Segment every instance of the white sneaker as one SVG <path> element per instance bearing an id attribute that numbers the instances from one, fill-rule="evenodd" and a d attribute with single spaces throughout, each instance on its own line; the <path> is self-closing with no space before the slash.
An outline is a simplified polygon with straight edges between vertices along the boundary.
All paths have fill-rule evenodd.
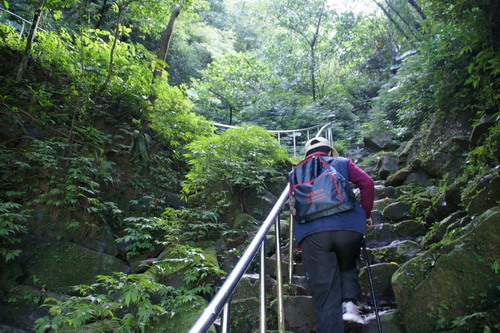
<path id="1" fill-rule="evenodd" d="M 364 325 L 366 323 L 365 322 L 364 318 L 360 315 L 358 307 L 351 301 L 347 302 L 342 303 L 343 310 L 343 319 L 344 321 L 356 323 Z"/>

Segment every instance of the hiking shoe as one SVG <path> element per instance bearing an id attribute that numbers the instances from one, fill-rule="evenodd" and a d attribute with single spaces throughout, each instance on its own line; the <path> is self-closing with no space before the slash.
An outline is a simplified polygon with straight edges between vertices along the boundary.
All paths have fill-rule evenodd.
<path id="1" fill-rule="evenodd" d="M 364 318 L 360 315 L 358 307 L 351 301 L 347 302 L 342 303 L 343 312 L 343 321 L 349 322 L 356 323 L 363 325 L 365 324 L 365 322 Z"/>

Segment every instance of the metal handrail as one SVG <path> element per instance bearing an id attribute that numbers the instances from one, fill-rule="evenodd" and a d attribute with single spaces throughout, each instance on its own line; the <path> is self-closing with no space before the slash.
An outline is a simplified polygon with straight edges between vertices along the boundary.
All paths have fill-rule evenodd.
<path id="1" fill-rule="evenodd" d="M 281 135 L 284 134 L 291 133 L 293 142 L 293 155 L 297 157 L 297 136 L 294 134 L 297 133 L 306 132 L 307 140 L 311 139 L 311 131 L 319 128 L 319 130 L 315 136 L 319 136 L 326 128 L 327 130 L 323 136 L 327 138 L 331 144 L 333 140 L 333 135 L 331 125 L 332 127 L 333 122 L 329 122 L 324 124 L 313 126 L 305 128 L 288 130 L 266 130 L 269 132 L 277 135 L 277 140 L 281 145 Z M 231 128 L 237 128 L 238 126 L 222 124 L 222 123 L 213 122 L 212 124 L 214 127 Z"/>
<path id="2" fill-rule="evenodd" d="M 265 244 L 265 238 L 274 222 L 275 226 L 276 236 L 276 243 L 278 298 L 278 327 L 280 332 L 284 332 L 285 328 L 283 310 L 281 266 L 280 253 L 279 217 L 281 209 L 289 195 L 289 184 L 284 190 L 243 255 L 209 304 L 204 310 L 190 329 L 188 333 L 203 333 L 207 331 L 227 304 L 227 311 L 229 311 L 229 305 L 230 299 L 243 275 L 259 249 L 261 249 L 260 298 L 260 311 L 261 315 L 260 322 L 260 332 L 266 332 L 265 299 Z M 229 314 L 224 313 L 223 318 L 229 318 Z M 223 327 L 228 327 L 228 323 L 223 323 Z M 290 253 L 290 264 L 291 262 L 292 253 Z"/>

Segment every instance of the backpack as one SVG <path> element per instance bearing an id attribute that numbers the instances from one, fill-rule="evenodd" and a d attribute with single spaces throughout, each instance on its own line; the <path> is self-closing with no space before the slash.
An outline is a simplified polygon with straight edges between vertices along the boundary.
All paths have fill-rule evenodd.
<path id="1" fill-rule="evenodd" d="M 343 175 L 321 157 L 321 153 L 316 153 L 308 157 L 296 165 L 290 174 L 291 190 L 291 197 L 295 211 L 291 210 L 293 215 L 298 223 L 305 223 L 315 219 L 347 211 L 353 209 L 356 201 L 349 182 L 343 176 Z"/>

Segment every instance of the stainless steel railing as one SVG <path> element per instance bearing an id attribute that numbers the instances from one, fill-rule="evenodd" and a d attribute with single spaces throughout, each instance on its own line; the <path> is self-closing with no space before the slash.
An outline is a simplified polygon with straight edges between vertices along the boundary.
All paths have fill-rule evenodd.
<path id="1" fill-rule="evenodd" d="M 188 333 L 203 333 L 207 331 L 217 318 L 222 310 L 222 332 L 229 332 L 230 310 L 230 301 L 231 297 L 243 275 L 260 248 L 260 323 L 259 327 L 261 333 L 266 332 L 266 315 L 265 266 L 265 242 L 266 236 L 273 224 L 275 225 L 276 237 L 276 257 L 277 266 L 276 270 L 277 282 L 278 316 L 278 329 L 280 333 L 285 332 L 285 323 L 283 301 L 283 281 L 281 267 L 280 224 L 280 213 L 285 202 L 289 194 L 289 184 L 284 190 L 248 247 L 242 256 L 219 290 L 208 305 L 204 310 L 190 329 Z M 289 281 L 292 282 L 293 266 L 293 237 L 291 235 L 290 242 L 289 276 Z M 290 236 L 293 231 L 293 221 L 290 221 Z"/>

